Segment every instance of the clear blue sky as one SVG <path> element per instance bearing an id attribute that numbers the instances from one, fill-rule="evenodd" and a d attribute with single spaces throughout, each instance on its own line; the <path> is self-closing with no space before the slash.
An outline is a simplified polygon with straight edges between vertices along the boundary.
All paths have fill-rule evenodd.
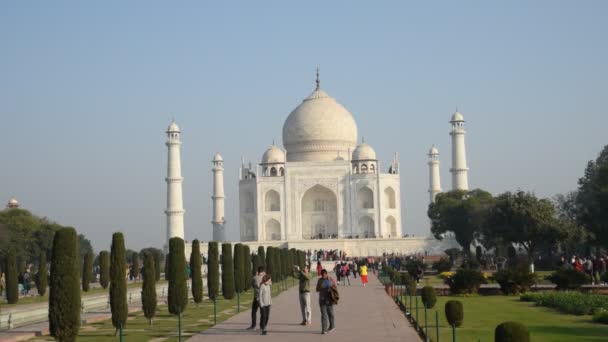
<path id="1" fill-rule="evenodd" d="M 128 247 L 162 246 L 165 236 L 165 196 L 166 152 L 164 130 L 173 116 L 182 127 L 186 239 L 211 238 L 211 156 L 219 150 L 226 160 L 227 217 L 230 238 L 238 237 L 237 197 L 238 169 L 242 155 L 256 163 L 274 138 L 279 143 L 284 119 L 314 88 L 314 67 L 321 66 L 322 87 L 353 112 L 360 132 L 375 149 L 386 166 L 394 151 L 400 152 L 404 233 L 428 235 L 426 212 L 428 201 L 427 151 L 434 142 L 441 152 L 443 189 L 450 189 L 449 118 L 457 105 L 466 118 L 470 185 L 496 193 L 521 188 L 548 197 L 574 189 L 587 161 L 594 158 L 608 141 L 608 1 L 441 1 L 409 2 L 329 1 L 155 2 L 149 1 L 57 2 L 1 1 L 0 6 L 0 143 L 4 150 L 0 170 L 0 200 L 16 195 L 27 210 L 74 227 L 91 239 L 96 250 L 109 247 L 112 231 L 124 231 Z"/>

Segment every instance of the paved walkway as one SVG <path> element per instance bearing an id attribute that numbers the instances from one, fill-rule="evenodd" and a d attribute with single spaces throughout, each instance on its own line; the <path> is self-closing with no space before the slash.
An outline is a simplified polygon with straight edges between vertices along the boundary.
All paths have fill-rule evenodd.
<path id="1" fill-rule="evenodd" d="M 303 341 L 372 341 L 376 342 L 393 341 L 422 341 L 401 312 L 386 293 L 376 277 L 370 274 L 368 287 L 361 287 L 360 278 L 351 280 L 351 286 L 339 286 L 340 296 L 340 303 L 335 307 L 336 323 L 336 331 L 326 335 L 321 335 L 320 320 L 320 313 L 317 293 L 312 293 L 312 325 L 307 327 L 299 325 L 302 319 L 300 312 L 297 291 L 297 287 L 292 288 L 273 299 L 267 336 L 261 336 L 259 331 L 254 332 L 245 330 L 250 324 L 250 310 L 239 314 L 224 322 L 189 339 L 188 342 L 213 341 L 282 341 L 294 342 Z M 311 285 L 316 285 L 316 278 Z"/>

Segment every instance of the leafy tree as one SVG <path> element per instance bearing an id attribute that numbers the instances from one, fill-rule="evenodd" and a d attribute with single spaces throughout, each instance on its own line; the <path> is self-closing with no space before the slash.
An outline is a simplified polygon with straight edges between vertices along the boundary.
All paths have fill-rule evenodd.
<path id="1" fill-rule="evenodd" d="M 139 255 L 137 252 L 133 252 L 131 257 L 132 269 L 133 278 L 137 281 L 139 277 L 140 270 L 139 261 Z"/>
<path id="2" fill-rule="evenodd" d="M 124 328 L 126 324 L 128 312 L 127 293 L 127 288 L 125 272 L 126 268 L 126 260 L 124 238 L 122 233 L 117 232 L 113 234 L 111 247 L 110 262 L 110 304 L 112 316 L 112 323 L 115 328 L 117 333 L 121 326 Z"/>
<path id="3" fill-rule="evenodd" d="M 217 241 L 211 241 L 208 245 L 208 256 L 207 273 L 208 295 L 210 299 L 215 301 L 219 295 L 219 249 Z"/>
<path id="4" fill-rule="evenodd" d="M 266 256 L 265 250 L 263 246 L 259 246 L 258 248 L 258 252 L 257 254 L 259 257 L 260 266 L 262 266 L 267 269 Z"/>
<path id="5" fill-rule="evenodd" d="M 177 315 L 184 311 L 188 303 L 188 296 L 186 276 L 186 268 L 184 240 L 178 237 L 174 237 L 169 240 L 169 272 L 168 305 L 169 312 L 172 314 Z"/>
<path id="6" fill-rule="evenodd" d="M 191 285 L 194 302 L 198 304 L 202 302 L 203 298 L 203 287 L 201 267 L 202 267 L 202 259 L 200 251 L 200 245 L 199 240 L 195 239 L 192 243 L 192 248 L 190 260 L 190 268 L 192 272 L 192 285 Z"/>
<path id="7" fill-rule="evenodd" d="M 427 214 L 431 221 L 431 231 L 436 238 L 441 240 L 446 232 L 453 232 L 456 240 L 463 248 L 465 254 L 470 255 L 470 247 L 473 241 L 480 237 L 483 223 L 488 209 L 492 203 L 492 197 L 490 193 L 479 189 L 469 191 L 455 190 L 438 194 L 434 203 L 430 203 Z"/>
<path id="8" fill-rule="evenodd" d="M 100 273 L 100 284 L 104 290 L 107 288 L 109 284 L 110 272 L 110 255 L 108 251 L 101 251 L 99 255 Z"/>
<path id="9" fill-rule="evenodd" d="M 501 194 L 497 197 L 494 205 L 489 212 L 484 235 L 494 240 L 501 240 L 510 243 L 520 244 L 527 252 L 531 262 L 534 258 L 535 254 L 540 244 L 544 243 L 549 244 L 559 241 L 564 235 L 562 230 L 556 218 L 556 213 L 553 204 L 548 199 L 538 199 L 534 194 L 527 192 L 519 191 L 515 193 L 508 192 Z"/>
<path id="10" fill-rule="evenodd" d="M 589 161 L 585 170 L 583 177 L 578 180 L 579 186 L 575 201 L 577 209 L 576 216 L 579 223 L 589 231 L 593 242 L 599 246 L 608 247 L 608 209 L 608 175 L 608 145 L 606 145 L 598 156 L 595 161 Z"/>
<path id="11" fill-rule="evenodd" d="M 154 264 L 154 256 L 150 253 L 144 253 L 144 268 L 142 276 L 143 277 L 142 292 L 142 307 L 145 317 L 149 320 L 149 324 L 152 325 L 153 319 L 155 317 L 157 304 L 156 283 L 156 278 Z"/>
<path id="12" fill-rule="evenodd" d="M 84 292 L 88 292 L 90 287 L 90 283 L 92 279 L 93 258 L 93 254 L 90 252 L 85 255 L 83 263 L 82 274 L 82 289 Z"/>
<path id="13" fill-rule="evenodd" d="M 237 293 L 242 293 L 245 288 L 245 264 L 244 247 L 241 243 L 237 243 L 234 248 L 234 269 L 235 285 L 235 289 Z"/>
<path id="14" fill-rule="evenodd" d="M 8 304 L 16 304 L 19 298 L 18 283 L 18 275 L 17 266 L 16 255 L 15 251 L 11 248 L 8 252 L 5 262 L 6 264 L 5 268 L 6 280 L 6 297 Z"/>
<path id="15" fill-rule="evenodd" d="M 252 266 L 252 256 L 249 245 L 244 245 L 244 252 L 243 250 L 244 258 L 244 268 L 243 272 L 244 282 L 244 290 L 247 291 L 251 288 Z"/>
<path id="16" fill-rule="evenodd" d="M 49 320 L 49 327 L 51 336 L 60 341 L 71 342 L 76 340 L 80 326 L 80 307 L 81 303 L 80 282 L 80 260 L 78 244 L 78 238 L 75 229 L 71 228 L 62 228 L 56 232 L 53 241 L 51 264 L 50 287 L 48 316 Z"/>
<path id="17" fill-rule="evenodd" d="M 234 298 L 235 292 L 235 286 L 234 273 L 232 251 L 232 245 L 229 243 L 223 243 L 222 246 L 222 293 L 224 298 L 228 300 Z"/>
<path id="18" fill-rule="evenodd" d="M 38 273 L 36 275 L 36 281 L 37 291 L 40 296 L 44 296 L 47 289 L 48 279 L 47 262 L 46 253 L 42 252 L 40 256 L 40 261 Z"/>

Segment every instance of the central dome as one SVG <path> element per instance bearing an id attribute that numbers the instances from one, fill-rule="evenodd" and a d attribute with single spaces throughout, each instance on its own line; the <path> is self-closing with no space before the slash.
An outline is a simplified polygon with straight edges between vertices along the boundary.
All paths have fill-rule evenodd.
<path id="1" fill-rule="evenodd" d="M 315 91 L 290 113 L 283 126 L 283 143 L 287 153 L 287 161 L 331 161 L 339 159 L 350 158 L 349 153 L 356 147 L 357 139 L 357 125 L 350 112 L 334 99 L 318 87 Z"/>

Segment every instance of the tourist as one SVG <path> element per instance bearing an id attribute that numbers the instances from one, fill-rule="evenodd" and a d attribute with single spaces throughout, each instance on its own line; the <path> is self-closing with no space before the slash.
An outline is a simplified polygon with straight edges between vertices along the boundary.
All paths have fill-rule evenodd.
<path id="1" fill-rule="evenodd" d="M 300 269 L 299 266 L 294 266 L 295 273 L 295 277 L 299 280 L 299 300 L 302 316 L 302 321 L 301 325 L 311 325 L 311 308 L 310 285 L 311 275 L 310 275 L 308 266 L 305 266 L 303 270 Z"/>
<path id="2" fill-rule="evenodd" d="M 366 264 L 362 264 L 359 269 L 359 273 L 361 278 L 361 281 L 363 285 L 363 287 L 365 287 L 368 281 L 368 270 Z"/>
<path id="3" fill-rule="evenodd" d="M 342 274 L 341 274 L 343 281 L 343 282 L 346 287 L 346 283 L 348 282 L 348 286 L 350 286 L 350 270 L 347 264 L 346 263 L 342 263 L 341 270 Z"/>
<path id="4" fill-rule="evenodd" d="M 320 277 L 321 277 L 321 272 L 323 268 L 321 263 L 319 260 L 317 263 L 317 276 Z"/>
<path id="5" fill-rule="evenodd" d="M 6 283 L 5 274 L 3 271 L 0 276 L 0 296 L 1 298 L 4 293 L 4 290 L 6 286 Z"/>
<path id="6" fill-rule="evenodd" d="M 265 274 L 262 279 L 259 290 L 259 304 L 261 308 L 261 320 L 260 324 L 262 332 L 262 335 L 267 335 L 267 325 L 269 320 L 270 308 L 272 303 L 271 296 L 271 274 Z"/>
<path id="7" fill-rule="evenodd" d="M 336 283 L 334 279 L 329 276 L 327 270 L 323 269 L 321 273 L 322 277 L 317 281 L 316 291 L 319 292 L 319 303 L 321 314 L 322 335 L 323 334 L 329 333 L 335 330 L 335 321 L 333 309 L 334 302 L 330 293 L 332 288 L 336 290 Z"/>
<path id="8" fill-rule="evenodd" d="M 341 269 L 341 265 L 338 261 L 334 267 L 334 272 L 336 275 L 338 285 L 339 284 L 341 280 L 341 273 L 342 275 Z"/>
<path id="9" fill-rule="evenodd" d="M 251 325 L 246 329 L 251 330 L 256 330 L 257 317 L 256 319 L 258 308 L 261 312 L 259 299 L 260 295 L 260 285 L 265 275 L 264 267 L 259 265 L 256 275 L 252 279 L 252 287 L 254 291 L 254 296 L 252 305 L 251 320 Z"/>

